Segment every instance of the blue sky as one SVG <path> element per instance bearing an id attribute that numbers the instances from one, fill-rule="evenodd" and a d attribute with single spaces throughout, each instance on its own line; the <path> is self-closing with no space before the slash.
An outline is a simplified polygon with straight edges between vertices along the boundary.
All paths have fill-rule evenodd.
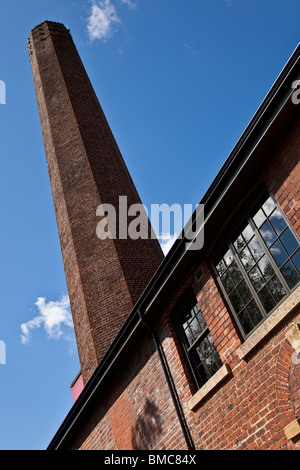
<path id="1" fill-rule="evenodd" d="M 62 22 L 69 28 L 144 204 L 164 203 L 197 204 L 209 186 L 300 40 L 300 0 L 105 0 L 101 1 L 57 0 L 16 0 L 12 2 L 1 2 L 0 19 L 0 79 L 6 83 L 6 105 L 0 105 L 0 121 L 1 253 L 0 274 L 1 278 L 0 339 L 6 346 L 6 364 L 0 364 L 0 449 L 45 449 L 72 405 L 70 385 L 79 370 L 79 364 L 68 303 L 65 279 L 27 48 L 27 40 L 31 29 L 45 20 Z"/>

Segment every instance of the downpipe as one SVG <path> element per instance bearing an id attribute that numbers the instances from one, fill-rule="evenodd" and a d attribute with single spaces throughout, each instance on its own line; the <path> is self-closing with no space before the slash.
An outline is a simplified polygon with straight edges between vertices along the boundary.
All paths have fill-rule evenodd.
<path id="1" fill-rule="evenodd" d="M 154 343 L 158 354 L 165 377 L 176 412 L 188 450 L 195 450 L 195 446 L 187 424 L 181 405 L 177 392 L 175 385 L 165 354 L 158 338 L 153 330 L 147 322 L 144 316 L 139 309 L 138 313 L 141 320 L 151 334 Z"/>

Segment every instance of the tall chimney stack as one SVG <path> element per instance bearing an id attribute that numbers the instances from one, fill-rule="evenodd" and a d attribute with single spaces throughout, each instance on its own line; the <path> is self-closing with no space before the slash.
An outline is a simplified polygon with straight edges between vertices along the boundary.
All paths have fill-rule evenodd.
<path id="1" fill-rule="evenodd" d="M 119 196 L 126 196 L 128 206 L 141 202 L 72 39 L 67 29 L 62 24 L 46 21 L 31 31 L 28 45 L 49 174 L 72 313 L 83 379 L 86 384 L 125 320 L 163 259 L 163 254 L 157 239 L 132 239 L 108 238 L 101 240 L 97 237 L 96 228 L 99 221 L 96 211 L 99 205 L 110 204 L 115 207 L 118 221 Z"/>

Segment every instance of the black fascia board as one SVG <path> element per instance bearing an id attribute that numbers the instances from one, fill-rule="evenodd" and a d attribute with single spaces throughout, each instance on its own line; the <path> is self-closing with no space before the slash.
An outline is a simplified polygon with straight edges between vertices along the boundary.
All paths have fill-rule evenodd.
<path id="1" fill-rule="evenodd" d="M 299 44 L 262 103 L 207 191 L 200 202 L 205 208 L 205 229 L 209 237 L 220 224 L 220 219 L 225 217 L 228 204 L 232 206 L 233 200 L 237 200 L 244 190 L 250 175 L 254 176 L 263 148 L 270 150 L 276 143 L 283 131 L 288 131 L 292 125 L 299 117 L 300 105 L 293 104 L 291 98 L 293 92 L 292 83 L 300 78 L 300 46 Z M 189 241 L 185 235 L 189 231 L 190 219 L 151 280 L 109 348 L 48 446 L 48 450 L 61 449 L 69 437 L 91 407 L 99 392 L 107 386 L 107 380 L 113 376 L 120 364 L 126 360 L 126 353 L 132 350 L 132 346 L 147 332 L 139 316 L 139 310 L 151 319 L 163 304 L 163 300 L 186 271 L 200 259 L 207 248 L 206 243 L 201 251 L 186 250 L 186 245 Z"/>

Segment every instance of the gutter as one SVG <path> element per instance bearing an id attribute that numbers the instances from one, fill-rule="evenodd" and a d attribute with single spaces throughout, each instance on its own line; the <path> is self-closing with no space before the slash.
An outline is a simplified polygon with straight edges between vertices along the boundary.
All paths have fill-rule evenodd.
<path id="1" fill-rule="evenodd" d="M 187 235 L 192 232 L 192 216 L 151 280 L 93 374 L 50 443 L 47 450 L 61 449 L 76 423 L 83 415 L 100 387 L 104 385 L 106 380 L 119 359 L 131 345 L 136 337 L 147 331 L 145 324 L 145 318 L 148 324 L 153 315 L 154 306 L 159 302 L 159 298 L 177 272 L 183 269 L 183 264 L 188 263 L 191 259 L 195 260 L 196 252 L 191 250 L 186 250 L 186 244 L 191 242 Z M 299 44 L 262 103 L 201 201 L 205 208 L 205 217 L 204 222 L 199 231 L 203 229 L 212 219 L 220 203 L 228 194 L 233 185 L 250 160 L 258 146 L 266 136 L 273 124 L 285 110 L 292 120 L 296 114 L 299 118 L 300 105 L 296 106 L 291 103 L 291 96 L 293 92 L 291 86 L 294 80 L 300 79 L 300 44 Z M 138 312 L 142 312 L 143 318 Z"/>

